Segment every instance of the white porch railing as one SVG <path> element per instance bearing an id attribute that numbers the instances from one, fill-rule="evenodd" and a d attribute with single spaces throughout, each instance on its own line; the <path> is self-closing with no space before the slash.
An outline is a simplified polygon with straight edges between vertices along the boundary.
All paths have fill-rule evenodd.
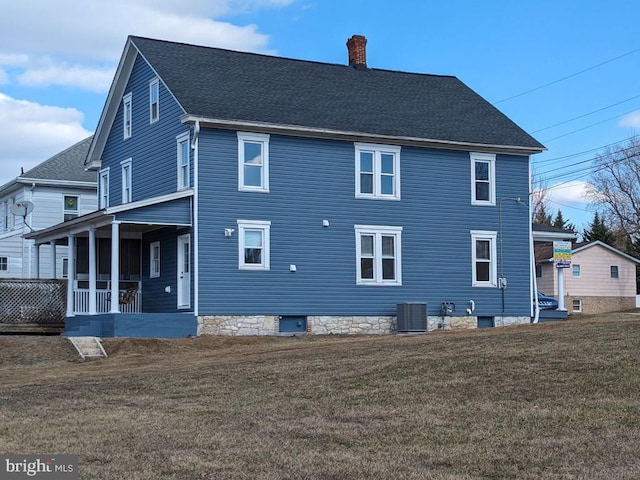
<path id="1" fill-rule="evenodd" d="M 89 313 L 89 289 L 76 289 L 74 292 L 74 313 L 79 314 L 85 314 Z M 108 313 L 110 310 L 110 291 L 103 289 L 96 289 L 96 313 Z M 132 303 L 124 304 L 119 304 L 120 312 L 125 313 L 138 313 L 142 312 L 141 292 L 138 290 Z"/>

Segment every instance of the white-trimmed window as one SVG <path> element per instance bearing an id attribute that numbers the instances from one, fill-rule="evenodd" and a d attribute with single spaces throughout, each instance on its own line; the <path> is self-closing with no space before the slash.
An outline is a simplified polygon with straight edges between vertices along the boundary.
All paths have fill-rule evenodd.
<path id="1" fill-rule="evenodd" d="M 178 186 L 178 190 L 182 190 L 190 188 L 190 138 L 189 133 L 185 133 L 176 137 L 177 145 L 177 168 L 178 176 L 177 180 Z"/>
<path id="2" fill-rule="evenodd" d="M 497 260 L 496 247 L 497 233 L 493 231 L 471 231 L 472 249 L 472 286 L 483 287 L 495 287 L 497 284 Z"/>
<path id="3" fill-rule="evenodd" d="M 150 123 L 156 123 L 159 119 L 159 81 L 156 77 L 155 79 L 151 80 L 149 84 L 149 91 L 150 113 Z"/>
<path id="4" fill-rule="evenodd" d="M 68 265 L 69 267 L 68 259 L 69 258 L 66 257 L 62 258 L 62 278 L 68 278 Z"/>
<path id="5" fill-rule="evenodd" d="M 0 258 L 0 271 L 8 271 L 8 257 L 3 256 L 1 257 Z"/>
<path id="6" fill-rule="evenodd" d="M 400 146 L 395 146 L 359 143 L 355 143 L 355 169 L 356 187 L 355 194 L 356 198 L 392 199 L 400 199 Z"/>
<path id="7" fill-rule="evenodd" d="M 269 135 L 265 134 L 248 133 L 238 132 L 238 152 L 239 156 L 238 165 L 239 191 L 262 192 L 269 192 Z"/>
<path id="8" fill-rule="evenodd" d="M 610 278 L 615 279 L 619 279 L 619 268 L 617 265 L 613 265 L 611 266 L 610 267 Z"/>
<path id="9" fill-rule="evenodd" d="M 130 138 L 132 135 L 132 94 L 128 92 L 123 98 L 123 133 L 124 139 Z"/>
<path id="10" fill-rule="evenodd" d="M 64 221 L 70 220 L 79 216 L 79 197 L 74 195 L 63 195 L 63 217 Z"/>
<path id="11" fill-rule="evenodd" d="M 130 203 L 132 200 L 132 159 L 130 158 L 126 160 L 121 162 L 122 182 L 122 203 Z"/>
<path id="12" fill-rule="evenodd" d="M 579 264 L 572 264 L 572 277 L 576 278 L 580 278 L 581 276 L 581 265 Z"/>
<path id="13" fill-rule="evenodd" d="M 356 257 L 356 285 L 402 285 L 401 262 L 401 239 L 402 227 L 388 226 L 355 225 Z"/>
<path id="14" fill-rule="evenodd" d="M 472 184 L 471 201 L 472 205 L 496 205 L 496 199 L 495 162 L 496 157 L 495 154 L 479 153 L 470 153 L 471 163 L 471 172 Z"/>
<path id="15" fill-rule="evenodd" d="M 254 270 L 270 270 L 270 221 L 242 220 L 238 220 L 239 262 L 239 269 Z"/>
<path id="16" fill-rule="evenodd" d="M 160 241 L 150 242 L 150 278 L 156 278 L 160 276 Z"/>
<path id="17" fill-rule="evenodd" d="M 100 194 L 99 203 L 99 208 L 102 209 L 109 207 L 109 168 L 105 168 L 99 172 L 99 196 Z"/>
<path id="18" fill-rule="evenodd" d="M 572 301 L 572 309 L 573 313 L 581 313 L 582 311 L 582 304 L 581 299 L 575 299 L 575 297 Z"/>

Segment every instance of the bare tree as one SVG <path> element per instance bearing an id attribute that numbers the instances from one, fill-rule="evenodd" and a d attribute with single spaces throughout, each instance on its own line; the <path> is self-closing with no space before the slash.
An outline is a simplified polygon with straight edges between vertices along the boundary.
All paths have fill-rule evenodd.
<path id="1" fill-rule="evenodd" d="M 587 193 L 588 198 L 595 204 L 601 207 L 603 212 L 614 227 L 625 232 L 630 241 L 640 239 L 640 137 L 630 137 L 624 145 L 613 148 L 609 147 L 594 159 L 594 170 Z"/>
<path id="2" fill-rule="evenodd" d="M 532 170 L 531 179 L 532 190 L 530 196 L 530 202 L 533 221 L 535 223 L 550 225 L 551 223 L 551 215 L 547 213 L 548 211 L 548 188 L 542 179 L 540 179 L 535 170 Z"/>

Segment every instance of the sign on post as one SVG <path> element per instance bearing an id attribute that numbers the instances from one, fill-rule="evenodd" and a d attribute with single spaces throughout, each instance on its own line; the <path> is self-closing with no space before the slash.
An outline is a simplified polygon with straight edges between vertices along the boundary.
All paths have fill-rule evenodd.
<path id="1" fill-rule="evenodd" d="M 553 241 L 553 260 L 556 268 L 568 268 L 571 266 L 572 246 L 571 241 Z"/>

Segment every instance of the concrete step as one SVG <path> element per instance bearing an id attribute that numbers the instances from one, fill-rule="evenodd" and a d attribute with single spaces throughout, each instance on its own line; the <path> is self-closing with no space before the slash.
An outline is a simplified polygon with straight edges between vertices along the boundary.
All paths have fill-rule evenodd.
<path id="1" fill-rule="evenodd" d="M 102 345 L 99 337 L 89 336 L 74 336 L 72 337 L 67 337 L 68 339 L 74 346 L 83 360 L 89 358 L 106 358 L 107 355 Z"/>

